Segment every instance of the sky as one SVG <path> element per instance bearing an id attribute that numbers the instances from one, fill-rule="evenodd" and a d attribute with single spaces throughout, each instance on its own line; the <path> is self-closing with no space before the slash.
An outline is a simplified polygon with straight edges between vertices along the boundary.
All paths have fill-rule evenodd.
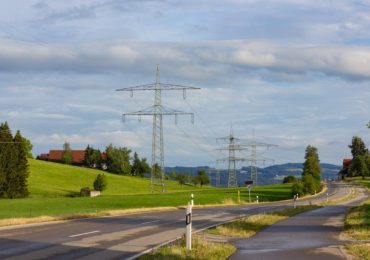
<path id="1" fill-rule="evenodd" d="M 305 149 L 309 145 L 317 146 L 321 162 L 341 165 L 343 159 L 351 156 L 348 147 L 353 136 L 359 136 L 370 146 L 370 130 L 366 126 L 370 119 L 370 0 L 322 1 L 294 0 L 162 0 L 57 0 L 51 1 L 29 0 L 13 0 L 0 2 L 0 122 L 7 121 L 13 130 L 19 129 L 34 144 L 33 155 L 44 153 L 51 149 L 62 149 L 63 142 L 69 142 L 73 149 L 83 149 L 89 144 L 102 150 L 109 144 L 128 147 L 151 160 L 152 117 L 129 117 L 122 123 L 121 114 L 141 110 L 152 105 L 154 97 L 151 91 L 135 92 L 132 98 L 129 93 L 115 91 L 116 89 L 155 82 L 156 65 L 159 65 L 161 82 L 202 88 L 188 91 L 185 101 L 180 91 L 165 91 L 161 99 L 165 107 L 195 113 L 194 126 L 189 116 L 180 116 L 176 125 L 174 117 L 164 117 L 164 142 L 165 162 L 167 166 L 193 166 L 206 165 L 224 167 L 215 161 L 228 155 L 218 149 L 227 145 L 216 138 L 229 136 L 231 125 L 235 136 L 248 143 L 254 132 L 257 141 L 279 145 L 268 149 L 258 149 L 260 155 L 274 160 L 265 163 L 303 162 Z M 248 156 L 251 151 L 242 151 L 239 156 Z"/>

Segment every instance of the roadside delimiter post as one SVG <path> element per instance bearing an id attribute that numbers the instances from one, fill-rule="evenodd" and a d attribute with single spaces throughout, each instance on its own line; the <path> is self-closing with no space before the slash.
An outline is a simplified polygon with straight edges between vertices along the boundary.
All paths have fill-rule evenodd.
<path id="1" fill-rule="evenodd" d="M 192 232 L 192 205 L 189 203 L 188 203 L 186 211 L 186 248 L 187 250 L 191 250 Z"/>

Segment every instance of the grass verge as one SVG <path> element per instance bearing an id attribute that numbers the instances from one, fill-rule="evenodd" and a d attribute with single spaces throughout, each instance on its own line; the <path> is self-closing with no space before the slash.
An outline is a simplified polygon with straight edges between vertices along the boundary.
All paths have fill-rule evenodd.
<path id="1" fill-rule="evenodd" d="M 370 258 L 370 243 L 366 243 L 362 244 L 346 245 L 345 247 L 349 253 L 363 260 L 369 260 Z"/>
<path id="2" fill-rule="evenodd" d="M 277 222 L 299 213 L 315 209 L 321 206 L 312 205 L 310 206 L 305 206 L 294 208 L 285 209 L 277 212 L 273 212 L 265 214 L 259 214 L 246 217 L 233 222 L 222 225 L 207 231 L 211 234 L 228 236 L 233 237 L 239 237 L 248 238 L 254 235 L 258 232 L 267 227 Z"/>
<path id="3" fill-rule="evenodd" d="M 236 249 L 233 245 L 225 243 L 215 243 L 209 242 L 199 237 L 200 236 L 193 235 L 192 246 L 192 250 L 187 252 L 185 245 L 185 238 L 175 242 L 174 244 L 162 247 L 149 254 L 147 254 L 139 258 L 141 260 L 146 260 L 179 259 L 193 259 L 206 260 L 210 259 L 217 260 L 222 260 L 226 259 L 236 251 Z"/>
<path id="4" fill-rule="evenodd" d="M 370 200 L 366 200 L 362 205 L 358 206 L 352 208 L 345 218 L 345 234 L 355 240 L 364 240 L 364 243 L 354 244 L 349 244 L 345 246 L 345 247 L 349 253 L 361 259 L 370 259 L 370 243 L 367 242 L 370 240 Z M 356 181 L 365 187 L 370 188 L 370 179 L 355 179 L 351 181 Z"/>
<path id="5" fill-rule="evenodd" d="M 185 239 L 183 238 L 170 245 L 164 246 L 155 250 L 154 252 L 144 255 L 139 258 L 141 260 L 149 260 L 171 259 L 175 260 L 188 259 L 226 259 L 236 251 L 236 248 L 232 245 L 228 243 L 215 243 L 206 241 L 205 239 L 194 234 L 192 243 L 193 247 L 191 251 L 187 251 L 185 247 Z M 265 214 L 254 215 L 226 224 L 217 227 L 206 231 L 212 234 L 221 235 L 232 237 L 242 237 L 247 238 L 252 236 L 262 229 L 279 221 L 302 212 L 318 208 L 321 206 L 310 205 L 312 206 L 304 206 L 290 209 L 286 209 L 276 212 Z"/>

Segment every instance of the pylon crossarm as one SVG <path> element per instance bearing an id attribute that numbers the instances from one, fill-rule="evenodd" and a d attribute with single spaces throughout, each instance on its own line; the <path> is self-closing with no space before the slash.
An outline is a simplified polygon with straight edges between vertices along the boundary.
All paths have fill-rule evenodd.
<path id="1" fill-rule="evenodd" d="M 246 147 L 240 146 L 242 145 L 234 144 L 236 145 L 231 145 L 226 147 L 222 147 L 215 150 L 223 151 L 226 150 L 230 150 L 230 148 L 233 149 L 240 151 L 243 150 L 248 150 L 248 148 Z"/>
<path id="2" fill-rule="evenodd" d="M 166 91 L 167 90 L 192 90 L 201 89 L 197 87 L 182 86 L 184 85 L 169 84 L 159 83 L 158 84 L 154 83 L 150 83 L 150 84 L 141 85 L 130 87 L 123 88 L 119 89 L 116 89 L 116 91 L 133 91 L 160 90 Z"/>

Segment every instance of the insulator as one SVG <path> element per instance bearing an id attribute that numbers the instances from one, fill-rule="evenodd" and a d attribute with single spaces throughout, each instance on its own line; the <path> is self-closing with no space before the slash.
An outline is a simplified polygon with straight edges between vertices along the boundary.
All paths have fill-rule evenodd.
<path id="1" fill-rule="evenodd" d="M 185 101 L 186 97 L 186 89 L 183 89 L 183 98 Z"/>
<path id="2" fill-rule="evenodd" d="M 122 121 L 124 124 L 125 120 L 125 115 L 123 113 L 122 117 Z"/>
<path id="3" fill-rule="evenodd" d="M 194 126 L 194 114 L 191 114 L 191 122 Z"/>
<path id="4" fill-rule="evenodd" d="M 178 123 L 178 116 L 179 115 L 175 114 L 175 125 L 179 124 Z"/>

